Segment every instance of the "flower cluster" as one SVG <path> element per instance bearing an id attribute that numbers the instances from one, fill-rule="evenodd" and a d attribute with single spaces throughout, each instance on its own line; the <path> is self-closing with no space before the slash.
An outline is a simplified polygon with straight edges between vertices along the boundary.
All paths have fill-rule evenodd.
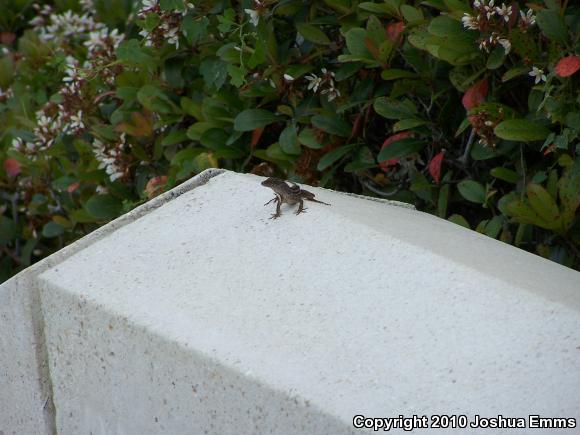
<path id="1" fill-rule="evenodd" d="M 129 146 L 126 142 L 126 135 L 122 133 L 118 142 L 112 143 L 104 143 L 97 138 L 94 139 L 93 144 L 93 152 L 99 164 L 99 169 L 104 169 L 112 182 L 126 175 L 129 169 L 127 155 L 124 151 Z"/>
<path id="2" fill-rule="evenodd" d="M 44 152 L 53 145 L 60 132 L 62 126 L 62 122 L 58 116 L 51 116 L 50 111 L 55 112 L 53 103 L 49 103 L 43 108 L 36 112 L 36 125 L 33 132 L 35 137 L 33 141 L 25 140 L 19 137 L 13 139 L 12 143 L 12 147 L 22 153 L 28 156 L 33 160 L 37 160 L 38 154 Z"/>
<path id="3" fill-rule="evenodd" d="M 82 6 L 85 13 L 81 16 L 70 11 L 60 14 L 55 14 L 49 5 L 40 6 L 33 5 L 39 14 L 31 23 L 45 42 L 56 42 L 57 50 L 65 54 L 72 53 L 73 44 L 83 44 L 87 49 L 87 57 L 81 68 L 78 60 L 70 55 L 66 56 L 65 74 L 62 85 L 58 92 L 59 96 L 58 103 L 50 101 L 36 113 L 37 126 L 34 130 L 35 140 L 31 142 L 17 138 L 13 142 L 13 146 L 34 158 L 38 153 L 51 147 L 61 134 L 80 135 L 87 129 L 86 117 L 96 110 L 90 89 L 87 73 L 97 74 L 106 85 L 114 85 L 114 79 L 123 70 L 122 66 L 115 64 L 116 57 L 115 52 L 122 38 L 116 29 L 111 31 L 103 24 L 95 21 L 91 15 L 94 11 L 92 0 L 83 0 Z"/>
<path id="4" fill-rule="evenodd" d="M 54 14 L 50 6 L 46 5 L 41 8 L 37 5 L 35 5 L 39 15 L 30 22 L 39 33 L 39 37 L 44 41 L 59 40 L 64 43 L 68 43 L 70 38 L 75 38 L 82 37 L 86 34 L 103 29 L 106 25 L 96 22 L 88 12 L 82 15 L 76 14 L 69 10 L 61 14 Z"/>
<path id="5" fill-rule="evenodd" d="M 506 6 L 504 2 L 500 7 L 494 5 L 494 0 L 490 0 L 486 5 L 486 0 L 475 0 L 473 5 L 476 10 L 477 14 L 473 15 L 465 13 L 462 19 L 463 26 L 468 29 L 486 32 L 490 35 L 481 39 L 479 46 L 481 50 L 489 51 L 498 44 L 502 46 L 507 54 L 511 49 L 511 44 L 508 39 L 501 37 L 502 33 L 509 24 L 513 13 L 512 6 Z"/>
<path id="6" fill-rule="evenodd" d="M 308 90 L 311 90 L 315 93 L 319 91 L 322 95 L 326 94 L 328 97 L 328 102 L 333 100 L 341 95 L 339 90 L 335 86 L 334 78 L 335 76 L 334 72 L 329 71 L 325 68 L 321 68 L 322 76 L 320 77 L 314 74 L 312 74 L 305 76 L 305 80 L 309 81 Z"/>
<path id="7" fill-rule="evenodd" d="M 111 31 L 106 27 L 89 34 L 89 39 L 83 43 L 88 49 L 87 61 L 85 63 L 84 67 L 91 70 L 97 71 L 104 82 L 109 85 L 114 85 L 115 77 L 122 72 L 123 68 L 119 65 L 113 65 L 116 58 L 116 49 L 124 37 L 118 34 L 117 28 Z"/>
<path id="8" fill-rule="evenodd" d="M 498 140 L 494 132 L 494 128 L 503 120 L 503 109 L 500 107 L 497 114 L 495 116 L 486 111 L 482 111 L 469 116 L 468 119 L 475 132 L 479 137 L 479 143 L 485 146 L 495 147 Z"/>
<path id="9" fill-rule="evenodd" d="M 194 9 L 194 5 L 186 0 L 183 1 L 184 6 L 181 10 L 163 11 L 158 0 L 143 0 L 142 6 L 138 13 L 138 19 L 145 20 L 148 15 L 155 14 L 159 18 L 159 22 L 154 28 L 149 30 L 144 27 L 138 34 L 144 37 L 146 46 L 153 46 L 157 48 L 161 47 L 165 41 L 179 49 L 179 39 L 181 24 L 184 16 L 186 16 L 190 10 Z"/>
<path id="10" fill-rule="evenodd" d="M 489 0 L 489 4 L 484 0 L 475 0 L 473 6 L 477 12 L 474 16 L 466 12 L 462 18 L 463 26 L 468 29 L 480 31 L 488 34 L 480 40 L 479 48 L 488 52 L 495 46 L 500 45 L 504 48 L 506 54 L 510 52 L 511 48 L 511 44 L 509 40 L 503 36 L 517 18 L 514 14 L 513 6 L 508 6 L 504 3 L 499 6 L 495 6 L 494 0 Z M 535 17 L 530 9 L 527 13 L 520 11 L 520 20 L 519 25 L 524 30 L 535 23 Z"/>

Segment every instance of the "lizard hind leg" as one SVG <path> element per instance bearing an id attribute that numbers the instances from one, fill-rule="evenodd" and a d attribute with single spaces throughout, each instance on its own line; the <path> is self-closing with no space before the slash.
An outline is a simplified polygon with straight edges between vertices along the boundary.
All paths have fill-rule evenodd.
<path id="1" fill-rule="evenodd" d="M 300 198 L 299 205 L 298 209 L 295 214 L 298 215 L 301 213 L 305 213 L 307 209 L 307 208 L 304 207 L 304 201 L 301 199 Z"/>

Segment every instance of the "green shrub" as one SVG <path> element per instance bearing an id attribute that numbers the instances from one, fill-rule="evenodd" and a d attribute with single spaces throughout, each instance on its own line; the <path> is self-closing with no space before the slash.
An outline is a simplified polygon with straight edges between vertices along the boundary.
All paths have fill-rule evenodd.
<path id="1" fill-rule="evenodd" d="M 476 1 L 472 6 L 461 0 L 358 2 L 353 0 L 279 1 L 210 2 L 175 0 L 64 0 L 31 5 L 28 0 L 0 0 L 0 160 L 3 170 L 0 174 L 0 281 L 153 196 L 212 166 L 270 175 L 408 202 L 420 209 L 575 268 L 580 268 L 580 162 L 578 142 L 580 127 L 578 7 L 549 0 L 524 7 L 522 3 L 496 4 Z"/>

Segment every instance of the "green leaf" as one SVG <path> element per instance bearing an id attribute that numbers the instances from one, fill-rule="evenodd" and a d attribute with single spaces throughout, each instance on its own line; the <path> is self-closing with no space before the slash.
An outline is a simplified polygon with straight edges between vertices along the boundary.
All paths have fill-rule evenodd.
<path id="1" fill-rule="evenodd" d="M 181 26 L 181 29 L 190 45 L 194 45 L 200 42 L 204 38 L 205 38 L 208 32 L 209 20 L 206 16 L 195 19 L 188 15 L 183 18 Z"/>
<path id="2" fill-rule="evenodd" d="M 501 80 L 504 82 L 511 80 L 513 78 L 526 74 L 530 71 L 530 67 L 516 67 L 510 69 L 504 73 Z"/>
<path id="3" fill-rule="evenodd" d="M 393 17 L 398 17 L 399 13 L 397 5 L 391 1 L 392 2 L 379 3 L 363 2 L 358 5 L 361 9 L 378 14 L 384 14 L 389 15 Z"/>
<path id="4" fill-rule="evenodd" d="M 472 180 L 465 180 L 457 184 L 458 189 L 461 195 L 468 201 L 481 204 L 485 203 L 485 187 L 480 183 L 476 181 Z"/>
<path id="5" fill-rule="evenodd" d="M 503 65 L 504 60 L 506 56 L 504 48 L 499 45 L 493 49 L 488 58 L 486 65 L 487 69 L 494 70 L 498 68 Z"/>
<path id="6" fill-rule="evenodd" d="M 348 123 L 342 119 L 335 115 L 317 115 L 312 117 L 311 121 L 314 126 L 330 134 L 339 136 L 346 137 L 350 136 L 352 130 L 352 126 Z"/>
<path id="7" fill-rule="evenodd" d="M 138 101 L 146 108 L 154 112 L 160 112 L 166 114 L 174 112 L 179 112 L 181 109 L 175 105 L 167 95 L 159 88 L 153 85 L 145 85 L 138 91 L 137 96 Z"/>
<path id="8" fill-rule="evenodd" d="M 546 138 L 550 132 L 547 128 L 540 124 L 523 119 L 511 119 L 502 122 L 495 127 L 494 132 L 497 136 L 503 139 L 508 140 L 527 142 L 531 141 L 542 140 Z"/>
<path id="9" fill-rule="evenodd" d="M 501 216 L 496 216 L 489 220 L 485 226 L 484 232 L 486 235 L 495 239 L 499 234 L 502 228 L 503 224 L 503 219 L 505 219 Z"/>
<path id="10" fill-rule="evenodd" d="M 166 135 L 161 142 L 161 145 L 164 146 L 174 145 L 179 143 L 184 142 L 188 139 L 186 130 L 175 130 Z"/>
<path id="11" fill-rule="evenodd" d="M 319 28 L 313 25 L 304 23 L 297 23 L 296 27 L 299 33 L 307 40 L 312 42 L 316 44 L 320 44 L 325 45 L 331 42 L 327 35 Z"/>
<path id="12" fill-rule="evenodd" d="M 380 46 L 382 42 L 386 41 L 386 32 L 384 27 L 380 21 L 376 16 L 372 15 L 368 18 L 367 27 L 367 36 L 372 42 L 376 47 Z"/>
<path id="13" fill-rule="evenodd" d="M 381 97 L 376 99 L 373 105 L 374 110 L 380 115 L 388 119 L 398 119 L 413 118 L 417 111 L 417 110 L 413 103 L 409 100 L 399 101 L 395 99 L 387 97 Z"/>
<path id="14" fill-rule="evenodd" d="M 204 80 L 205 85 L 210 89 L 214 88 L 218 90 L 223 86 L 226 80 L 228 72 L 227 70 L 228 64 L 222 60 L 216 57 L 206 57 L 201 63 L 199 70 Z"/>
<path id="15" fill-rule="evenodd" d="M 130 39 L 130 40 L 122 42 L 117 49 L 117 57 L 119 61 L 132 65 L 145 65 L 154 66 L 156 62 L 154 58 L 148 54 L 142 49 L 138 40 L 134 39 Z"/>
<path id="16" fill-rule="evenodd" d="M 515 184 L 518 182 L 519 178 L 518 174 L 514 171 L 503 167 L 495 167 L 489 172 L 494 177 L 510 183 Z"/>
<path id="17" fill-rule="evenodd" d="M 64 228 L 53 221 L 50 221 L 44 225 L 42 231 L 42 235 L 47 238 L 51 238 L 56 237 L 64 233 Z"/>
<path id="18" fill-rule="evenodd" d="M 158 14 L 154 13 L 147 13 L 147 14 L 144 20 L 140 21 L 138 21 L 138 25 L 143 28 L 150 32 L 158 26 L 160 22 L 160 18 Z"/>
<path id="19" fill-rule="evenodd" d="M 318 163 L 317 168 L 320 172 L 330 166 L 352 150 L 353 150 L 356 145 L 354 144 L 349 144 L 347 145 L 343 145 L 329 152 L 322 157 Z"/>
<path id="20" fill-rule="evenodd" d="M 554 200 L 548 192 L 541 186 L 537 184 L 530 183 L 527 188 L 527 194 L 530 205 L 535 212 L 546 222 L 556 224 L 560 218 L 560 212 Z"/>
<path id="21" fill-rule="evenodd" d="M 450 37 L 454 36 L 461 37 L 463 36 L 465 31 L 462 26 L 460 22 L 457 21 L 446 15 L 441 15 L 432 19 L 427 29 L 430 34 L 441 37 Z"/>
<path id="22" fill-rule="evenodd" d="M 323 145 L 319 143 L 314 130 L 310 128 L 304 128 L 297 137 L 300 143 L 312 149 L 319 149 L 323 148 Z"/>
<path id="23" fill-rule="evenodd" d="M 409 5 L 403 4 L 400 9 L 402 14 L 406 21 L 407 21 L 411 23 L 415 22 L 422 21 L 424 18 L 423 14 L 421 10 Z"/>
<path id="24" fill-rule="evenodd" d="M 0 244 L 5 244 L 10 241 L 16 238 L 17 234 L 17 226 L 13 220 L 5 216 L 0 215 Z"/>
<path id="25" fill-rule="evenodd" d="M 404 119 L 400 121 L 399 121 L 393 125 L 393 132 L 397 132 L 407 130 L 419 126 L 426 124 L 426 121 L 419 119 Z"/>
<path id="26" fill-rule="evenodd" d="M 418 78 L 418 75 L 414 72 L 406 70 L 392 68 L 385 70 L 381 73 L 381 78 L 384 80 L 393 80 L 401 78 Z"/>
<path id="27" fill-rule="evenodd" d="M 538 12 L 536 16 L 536 21 L 539 27 L 548 38 L 564 45 L 567 43 L 569 34 L 564 21 L 558 10 L 547 10 L 545 9 Z"/>
<path id="28" fill-rule="evenodd" d="M 362 145 L 357 151 L 355 155 L 350 162 L 345 165 L 344 170 L 346 172 L 356 172 L 374 167 L 376 167 L 376 163 L 373 155 L 368 147 Z"/>
<path id="29" fill-rule="evenodd" d="M 472 13 L 472 10 L 470 6 L 465 2 L 461 0 L 444 0 L 444 2 L 448 9 L 453 12 L 459 13 L 460 16 L 464 14 L 465 13 Z"/>
<path id="30" fill-rule="evenodd" d="M 216 128 L 218 126 L 211 122 L 198 122 L 191 125 L 187 130 L 187 137 L 193 140 L 198 141 L 200 140 L 202 135 L 208 130 L 212 128 Z"/>
<path id="31" fill-rule="evenodd" d="M 352 28 L 345 34 L 346 44 L 348 49 L 351 54 L 359 57 L 364 58 L 373 59 L 371 54 L 366 47 L 365 43 L 365 39 L 367 35 L 366 30 L 361 28 Z"/>
<path id="32" fill-rule="evenodd" d="M 203 146 L 212 150 L 217 151 L 225 147 L 228 139 L 228 135 L 223 129 L 219 128 L 210 128 L 204 132 L 201 136 L 200 141 Z"/>
<path id="33" fill-rule="evenodd" d="M 417 152 L 424 148 L 426 144 L 422 141 L 416 139 L 410 138 L 406 138 L 394 142 L 387 146 L 382 149 L 379 153 L 377 157 L 378 162 L 406 156 Z"/>
<path id="34" fill-rule="evenodd" d="M 238 131 L 252 131 L 257 128 L 260 128 L 280 120 L 277 116 L 267 110 L 259 109 L 247 109 L 237 115 L 234 121 L 234 129 Z"/>
<path id="35" fill-rule="evenodd" d="M 456 224 L 464 227 L 468 229 L 471 229 L 470 225 L 464 217 L 458 214 L 454 214 L 450 216 L 447 220 Z"/>
<path id="36" fill-rule="evenodd" d="M 299 155 L 301 152 L 301 150 L 298 138 L 296 127 L 292 125 L 288 125 L 281 133 L 279 138 L 279 142 L 282 149 L 285 153 L 293 155 Z"/>
<path id="37" fill-rule="evenodd" d="M 111 195 L 108 194 L 104 195 L 93 195 L 84 205 L 84 207 L 89 214 L 99 220 L 111 220 L 117 217 L 121 213 L 122 207 L 121 201 Z"/>

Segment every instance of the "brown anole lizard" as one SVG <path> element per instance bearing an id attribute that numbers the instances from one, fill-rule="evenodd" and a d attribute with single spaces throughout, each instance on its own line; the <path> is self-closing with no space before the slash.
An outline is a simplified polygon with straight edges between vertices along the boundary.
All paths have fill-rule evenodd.
<path id="1" fill-rule="evenodd" d="M 281 216 L 280 208 L 283 203 L 286 203 L 290 205 L 299 204 L 298 209 L 295 214 L 305 213 L 304 200 L 330 205 L 330 204 L 314 199 L 315 195 L 308 191 L 301 189 L 298 185 L 294 183 L 290 186 L 284 181 L 278 178 L 270 177 L 263 181 L 261 184 L 272 189 L 275 193 L 275 197 L 263 205 L 267 205 L 274 201 L 277 204 L 276 213 L 272 215 L 270 219 L 275 219 Z"/>

